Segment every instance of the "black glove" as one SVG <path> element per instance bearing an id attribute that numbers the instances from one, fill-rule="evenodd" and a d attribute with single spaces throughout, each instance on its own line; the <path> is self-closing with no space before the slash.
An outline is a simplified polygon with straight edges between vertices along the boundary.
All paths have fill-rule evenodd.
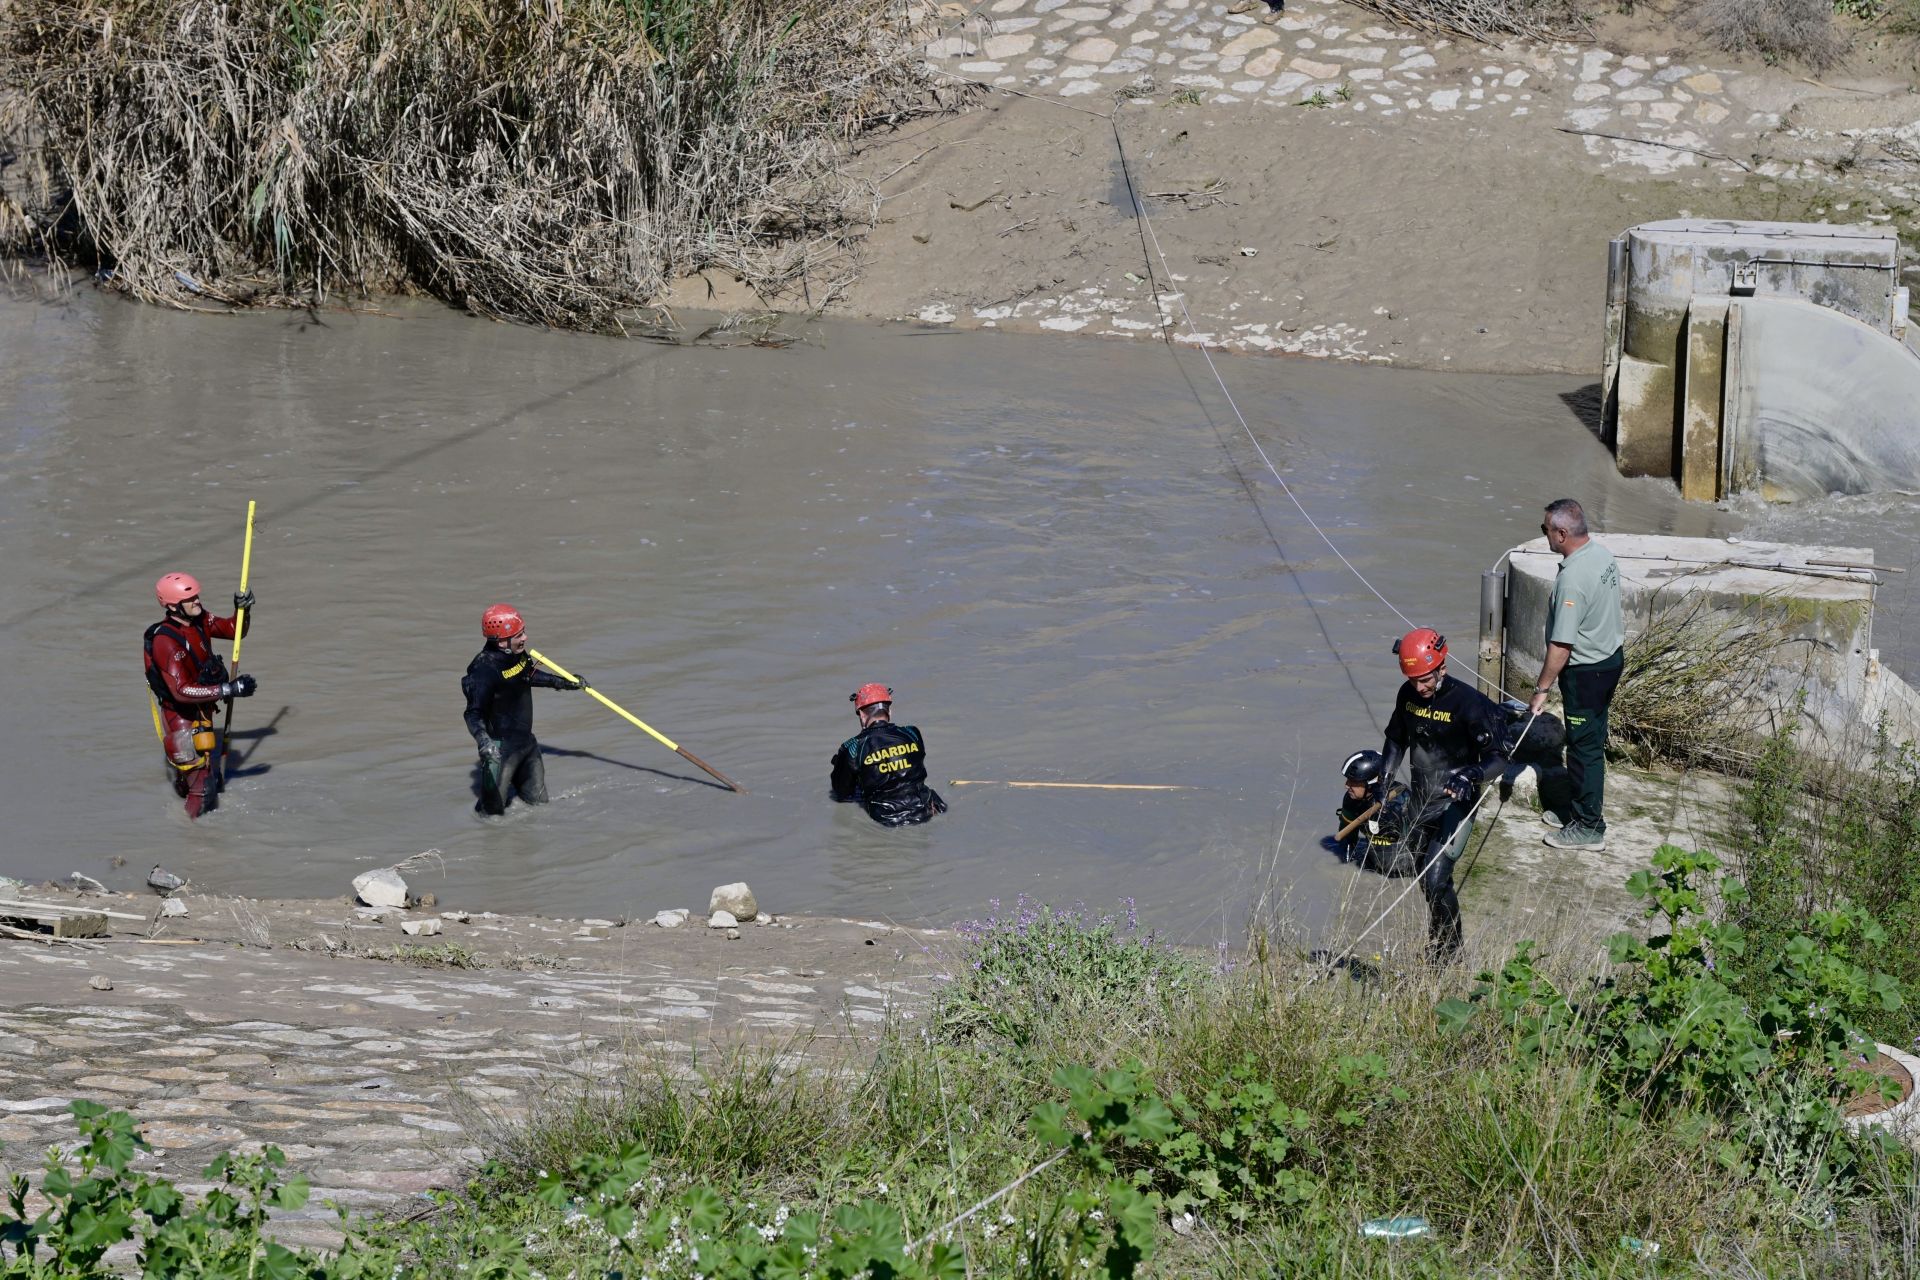
<path id="1" fill-rule="evenodd" d="M 1444 789 L 1449 796 L 1457 800 L 1467 798 L 1483 780 L 1483 771 L 1478 765 L 1457 768 L 1449 777 Z"/>
<path id="2" fill-rule="evenodd" d="M 232 681 L 219 685 L 219 697 L 224 699 L 253 697 L 257 689 L 257 679 L 249 674 L 241 674 Z"/>
<path id="3" fill-rule="evenodd" d="M 578 676 L 569 684 L 564 687 L 566 691 L 581 691 L 591 687 L 584 676 Z"/>
<path id="4" fill-rule="evenodd" d="M 491 767 L 498 766 L 502 758 L 502 750 L 501 743 L 497 740 L 489 738 L 479 744 L 479 757 L 482 763 Z"/>
<path id="5" fill-rule="evenodd" d="M 255 595 L 250 589 L 234 594 L 233 601 L 236 614 L 243 609 L 250 610 L 255 607 Z"/>

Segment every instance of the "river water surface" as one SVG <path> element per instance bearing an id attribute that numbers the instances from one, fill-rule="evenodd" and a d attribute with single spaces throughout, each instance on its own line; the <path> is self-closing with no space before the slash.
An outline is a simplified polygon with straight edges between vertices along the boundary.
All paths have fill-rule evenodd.
<path id="1" fill-rule="evenodd" d="M 0 485 L 6 839 L 0 873 L 35 878 L 77 870 L 132 888 L 155 860 L 213 892 L 340 896 L 357 870 L 438 848 L 447 872 L 420 880 L 449 907 L 602 916 L 704 904 L 712 884 L 745 878 L 770 909 L 946 922 L 1022 892 L 1102 907 L 1125 895 L 1180 937 L 1219 934 L 1262 889 L 1279 889 L 1310 914 L 1338 897 L 1351 875 L 1319 847 L 1344 753 L 1375 744 L 1398 677 L 1387 647 L 1404 626 L 1323 545 L 1265 472 L 1194 352 L 1140 345 L 826 324 L 785 350 L 639 344 L 492 325 L 424 306 L 391 318 L 276 314 L 196 318 L 84 296 L 59 306 L 0 306 L 0 412 L 8 448 Z M 1696 535 L 1728 532 L 1748 518 L 1681 503 L 1667 483 L 1624 480 L 1573 411 L 1579 380 L 1425 374 L 1295 361 L 1233 358 L 1221 365 L 1269 454 L 1354 565 L 1401 608 L 1471 652 L 1479 572 L 1534 531 L 1545 499 L 1579 495 L 1601 528 Z M 222 601 L 237 583 L 246 500 L 260 502 L 252 571 L 260 612 L 242 656 L 262 688 L 235 716 L 241 762 L 219 813 L 192 825 L 170 793 L 151 726 L 138 646 L 161 571 L 190 570 Z M 477 818 L 459 682 L 493 600 L 520 605 L 535 644 L 750 789 L 736 797 L 584 696 L 536 694 L 553 805 Z M 921 725 L 952 814 L 924 828 L 887 832 L 824 794 L 830 753 L 855 728 L 847 692 L 868 679 L 895 686 L 897 719 Z M 1027 790 L 949 785 L 951 778 L 1182 784 L 1179 792 Z M 1894 500 L 1821 530 L 1873 545 L 1876 523 L 1911 528 L 1914 508 Z"/>

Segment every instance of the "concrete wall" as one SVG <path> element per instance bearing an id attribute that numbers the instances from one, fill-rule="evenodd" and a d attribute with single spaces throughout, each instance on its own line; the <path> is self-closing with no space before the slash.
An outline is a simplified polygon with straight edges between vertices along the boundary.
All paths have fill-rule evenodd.
<path id="1" fill-rule="evenodd" d="M 1802 499 L 1828 494 L 1920 489 L 1920 363 L 1913 350 L 1884 333 L 1837 312 L 1793 299 L 1752 297 L 1732 300 L 1738 315 L 1737 352 L 1726 388 L 1722 434 L 1733 490 L 1756 489 L 1772 501 Z"/>
<path id="2" fill-rule="evenodd" d="M 1635 226 L 1610 246 L 1603 379 L 1603 438 L 1613 447 L 1621 473 L 1674 478 L 1688 499 L 1710 501 L 1752 486 L 1777 499 L 1920 486 L 1920 440 L 1907 424 L 1920 402 L 1920 364 L 1907 322 L 1907 291 L 1898 285 L 1898 237 L 1880 228 L 1689 219 Z M 1735 448 L 1734 429 L 1749 428 Z"/>
<path id="3" fill-rule="evenodd" d="M 1858 732 L 1886 716 L 1896 738 L 1920 742 L 1920 694 L 1881 666 L 1871 645 L 1875 576 L 1809 566 L 1810 559 L 1871 564 L 1871 550 L 1604 533 L 1595 537 L 1619 558 L 1630 665 L 1634 641 L 1659 610 L 1698 603 L 1742 626 L 1765 625 L 1798 642 L 1781 646 L 1776 669 L 1766 672 L 1746 707 L 1754 732 L 1771 732 L 1779 709 L 1791 707 L 1800 689 L 1807 690 L 1806 740 L 1815 750 L 1837 755 Z M 1526 690 L 1541 668 L 1552 586 L 1560 560 L 1537 538 L 1509 554 L 1506 605 L 1506 688 Z"/>

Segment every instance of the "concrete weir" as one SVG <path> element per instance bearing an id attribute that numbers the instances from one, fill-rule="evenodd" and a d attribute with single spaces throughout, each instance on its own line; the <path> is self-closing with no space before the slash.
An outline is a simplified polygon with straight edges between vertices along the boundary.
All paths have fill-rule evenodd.
<path id="1" fill-rule="evenodd" d="M 1597 537 L 1618 559 L 1631 669 L 1634 643 L 1653 620 L 1678 609 L 1702 608 L 1705 622 L 1728 622 L 1741 631 L 1768 629 L 1778 638 L 1773 663 L 1751 686 L 1728 694 L 1742 703 L 1753 731 L 1764 734 L 1778 727 L 1778 715 L 1806 690 L 1802 741 L 1817 753 L 1836 758 L 1883 723 L 1894 741 L 1920 741 L 1920 693 L 1882 665 L 1873 643 L 1874 603 L 1880 580 L 1870 549 L 1604 533 Z M 1504 598 L 1504 688 L 1525 687 L 1541 668 L 1553 584 L 1560 561 L 1540 538 L 1509 551 Z"/>
<path id="2" fill-rule="evenodd" d="M 1689 500 L 1710 501 L 1749 490 L 1776 501 L 1920 487 L 1920 344 L 1908 328 L 1908 291 L 1898 284 L 1898 237 L 1882 228 L 1688 219 L 1635 226 L 1611 245 L 1603 370 L 1603 431 L 1623 474 L 1672 477 Z"/>

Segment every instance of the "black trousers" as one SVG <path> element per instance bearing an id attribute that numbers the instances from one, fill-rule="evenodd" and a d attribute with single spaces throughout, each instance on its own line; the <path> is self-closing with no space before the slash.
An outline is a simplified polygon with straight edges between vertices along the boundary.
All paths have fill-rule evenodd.
<path id="1" fill-rule="evenodd" d="M 1475 801 L 1471 798 L 1452 801 L 1436 816 L 1421 823 L 1409 835 L 1409 842 L 1416 852 L 1420 889 L 1429 909 L 1429 952 L 1436 958 L 1447 958 L 1460 950 L 1464 939 L 1459 902 L 1453 878 L 1454 869 L 1471 833 L 1469 818 Z"/>
<path id="2" fill-rule="evenodd" d="M 475 811 L 494 816 L 503 815 L 513 793 L 527 804 L 545 804 L 549 800 L 544 773 L 544 765 L 537 739 L 528 737 L 503 740 L 501 761 L 497 769 L 483 766 L 481 792 Z"/>
<path id="3" fill-rule="evenodd" d="M 1597 663 L 1565 666 L 1558 682 L 1563 698 L 1567 730 L 1567 766 L 1573 793 L 1568 820 L 1604 832 L 1605 746 L 1608 730 L 1608 711 L 1621 678 L 1624 664 L 1624 649 L 1617 649 L 1611 656 Z"/>

